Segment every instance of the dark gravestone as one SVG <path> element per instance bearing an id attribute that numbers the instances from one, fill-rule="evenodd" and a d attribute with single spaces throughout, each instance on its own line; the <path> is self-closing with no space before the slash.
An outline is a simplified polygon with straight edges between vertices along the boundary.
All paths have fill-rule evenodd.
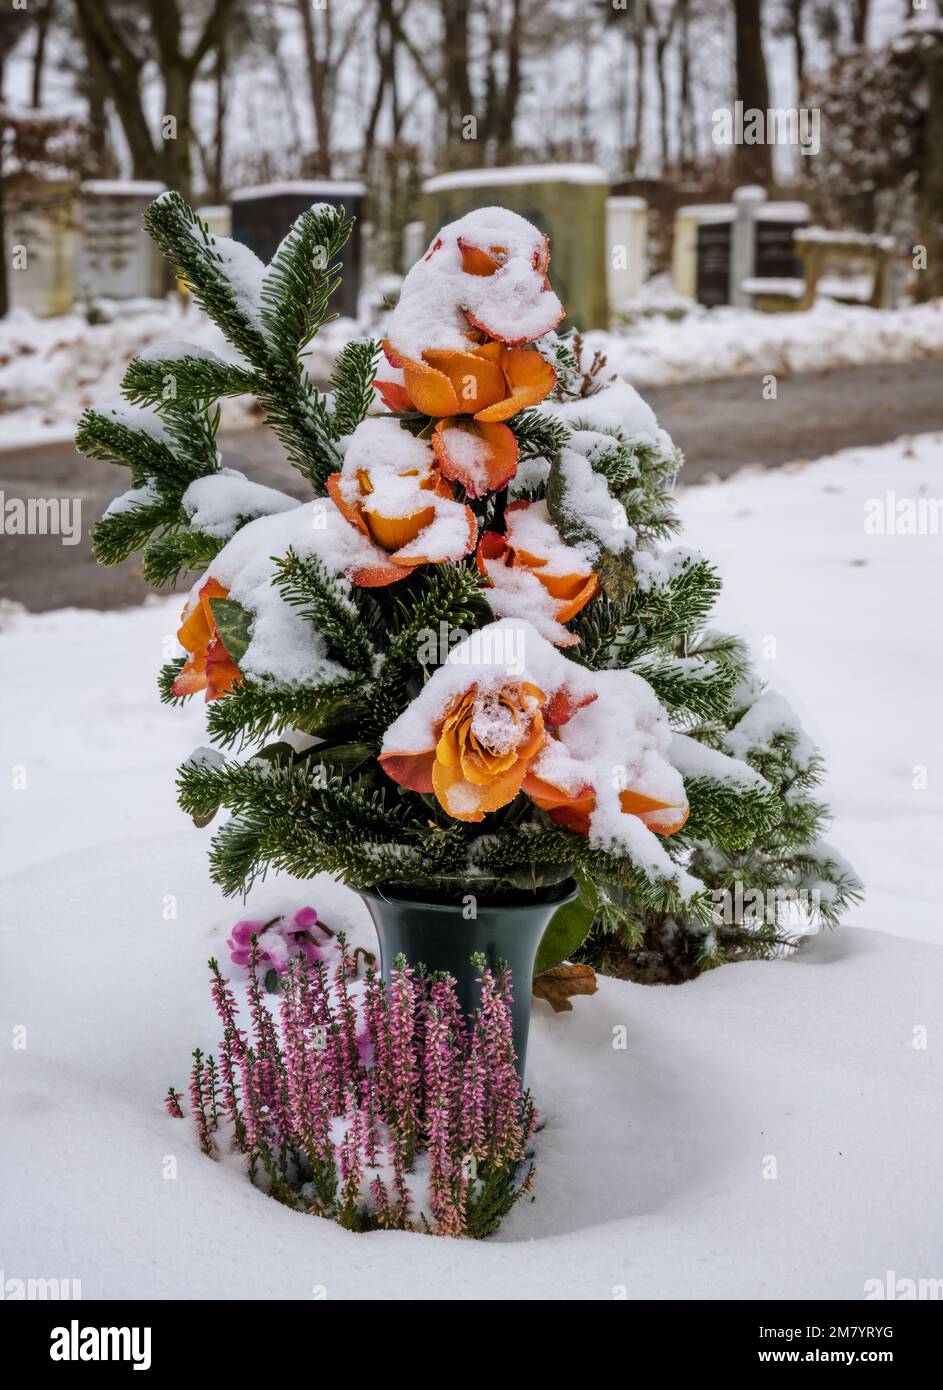
<path id="1" fill-rule="evenodd" d="M 356 318 L 362 271 L 362 242 L 361 231 L 364 197 L 364 185 L 351 182 L 306 181 L 267 185 L 241 190 L 231 196 L 232 237 L 248 246 L 263 262 L 268 262 L 296 218 L 314 204 L 321 203 L 343 208 L 347 215 L 355 218 L 349 239 L 341 255 L 343 279 L 330 301 L 330 310 L 345 317 Z"/>
<path id="2" fill-rule="evenodd" d="M 696 297 L 699 303 L 708 307 L 730 304 L 730 259 L 731 221 L 709 221 L 699 223 L 697 230 Z"/>
<path id="3" fill-rule="evenodd" d="M 775 220 L 758 217 L 755 224 L 755 242 L 754 277 L 765 279 L 803 279 L 803 268 L 801 260 L 796 256 L 794 246 L 794 233 L 806 222 L 797 220 Z"/>

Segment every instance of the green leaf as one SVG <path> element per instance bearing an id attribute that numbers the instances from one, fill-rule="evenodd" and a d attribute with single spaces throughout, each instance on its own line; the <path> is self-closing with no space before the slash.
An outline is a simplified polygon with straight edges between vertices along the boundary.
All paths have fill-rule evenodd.
<path id="1" fill-rule="evenodd" d="M 582 870 L 577 869 L 574 875 L 579 886 L 579 894 L 574 900 L 559 907 L 548 925 L 540 944 L 534 970 L 535 976 L 567 959 L 580 946 L 592 927 L 598 904 L 598 892 L 592 879 Z"/>
<path id="2" fill-rule="evenodd" d="M 232 661 L 238 665 L 249 645 L 253 620 L 253 615 L 236 601 L 226 598 L 211 598 L 210 604 L 220 639 Z"/>

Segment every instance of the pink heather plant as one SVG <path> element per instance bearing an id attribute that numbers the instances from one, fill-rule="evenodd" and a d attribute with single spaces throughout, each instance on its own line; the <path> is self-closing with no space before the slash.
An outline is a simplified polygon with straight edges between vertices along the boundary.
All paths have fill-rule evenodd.
<path id="1" fill-rule="evenodd" d="M 248 1034 L 238 1026 L 236 998 L 215 960 L 210 960 L 212 998 L 223 1029 L 218 1059 L 195 1050 L 188 1095 L 200 1146 L 213 1157 L 224 1134 L 245 1157 L 250 1178 L 287 1205 L 335 1220 L 350 1230 L 419 1229 L 442 1235 L 480 1237 L 493 1233 L 514 1202 L 530 1189 L 534 1171 L 529 1159 L 536 1112 L 516 1073 L 510 1018 L 510 972 L 491 972 L 483 957 L 475 957 L 482 994 L 481 1009 L 467 1018 L 460 1013 L 454 979 L 413 970 L 399 957 L 388 987 L 369 965 L 363 982 L 357 981 L 357 954 L 350 956 L 343 933 L 337 933 L 337 966 L 331 973 L 320 953 L 300 952 L 287 961 L 275 1020 L 259 982 L 261 939 L 251 935 L 247 994 Z M 180 1113 L 180 1096 L 171 1087 L 167 1102 L 171 1115 Z"/>

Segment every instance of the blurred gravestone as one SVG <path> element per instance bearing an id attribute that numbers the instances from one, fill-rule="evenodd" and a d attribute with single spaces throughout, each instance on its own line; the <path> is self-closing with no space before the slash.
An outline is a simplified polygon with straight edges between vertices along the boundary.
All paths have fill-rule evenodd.
<path id="1" fill-rule="evenodd" d="M 672 281 L 676 293 L 709 305 L 728 303 L 731 230 L 735 210 L 728 204 L 689 205 L 678 209 L 675 218 L 672 257 Z"/>
<path id="2" fill-rule="evenodd" d="M 805 203 L 770 203 L 760 208 L 756 221 L 754 277 L 775 279 L 792 278 L 801 280 L 803 276 L 802 259 L 796 254 L 795 233 L 809 224 L 810 210 Z"/>
<path id="3" fill-rule="evenodd" d="M 232 237 L 248 246 L 263 262 L 268 262 L 296 218 L 313 205 L 323 203 L 344 209 L 347 215 L 355 218 L 349 239 L 340 257 L 344 279 L 330 300 L 332 311 L 346 317 L 357 318 L 362 270 L 362 242 L 361 229 L 365 188 L 360 182 L 316 181 L 295 181 L 245 188 L 231 195 Z"/>
<path id="4" fill-rule="evenodd" d="M 644 198 L 632 196 L 616 196 L 606 199 L 606 246 L 609 302 L 614 311 L 637 297 L 645 277 L 648 222 L 648 205 Z"/>
<path id="5" fill-rule="evenodd" d="M 95 180 L 82 184 L 79 207 L 79 246 L 76 281 L 78 295 L 89 298 L 132 299 L 140 297 L 160 298 L 166 286 L 164 264 L 159 250 L 143 228 L 142 217 L 147 206 L 164 191 L 164 185 L 155 182 Z"/>
<path id="6" fill-rule="evenodd" d="M 609 178 L 598 166 L 574 164 L 470 170 L 432 177 L 423 186 L 423 205 L 427 243 L 440 227 L 478 208 L 500 205 L 528 219 L 549 236 L 551 243 L 550 278 L 567 312 L 561 328 L 607 328 L 609 324 L 606 245 L 606 206 Z"/>
<path id="7" fill-rule="evenodd" d="M 24 309 L 38 317 L 50 317 L 69 313 L 75 298 L 76 217 L 76 184 L 70 180 L 44 180 L 18 185 L 13 196 L 8 194 L 5 211 L 5 253 L 9 274 L 10 307 Z"/>
<path id="8" fill-rule="evenodd" d="M 802 202 L 767 202 L 765 192 L 761 188 L 746 187 L 736 190 L 733 203 L 696 205 L 680 208 L 675 217 L 672 275 L 675 290 L 706 306 L 755 304 L 763 300 L 763 307 L 773 307 L 763 289 L 776 290 L 779 298 L 802 298 L 802 265 L 794 250 L 793 233 L 808 223 L 810 209 Z"/>

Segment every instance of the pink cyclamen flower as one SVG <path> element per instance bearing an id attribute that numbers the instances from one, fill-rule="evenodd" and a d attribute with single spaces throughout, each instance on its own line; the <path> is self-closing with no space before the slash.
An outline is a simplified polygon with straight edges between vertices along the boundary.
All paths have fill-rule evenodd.
<path id="1" fill-rule="evenodd" d="M 278 977 L 285 975 L 293 958 L 302 954 L 310 961 L 321 959 L 320 948 L 331 935 L 318 926 L 317 910 L 305 906 L 292 915 L 264 921 L 244 919 L 236 923 L 227 942 L 233 964 L 246 967 L 251 959 L 253 935 L 258 938 L 258 963 L 261 976 L 273 969 Z"/>

